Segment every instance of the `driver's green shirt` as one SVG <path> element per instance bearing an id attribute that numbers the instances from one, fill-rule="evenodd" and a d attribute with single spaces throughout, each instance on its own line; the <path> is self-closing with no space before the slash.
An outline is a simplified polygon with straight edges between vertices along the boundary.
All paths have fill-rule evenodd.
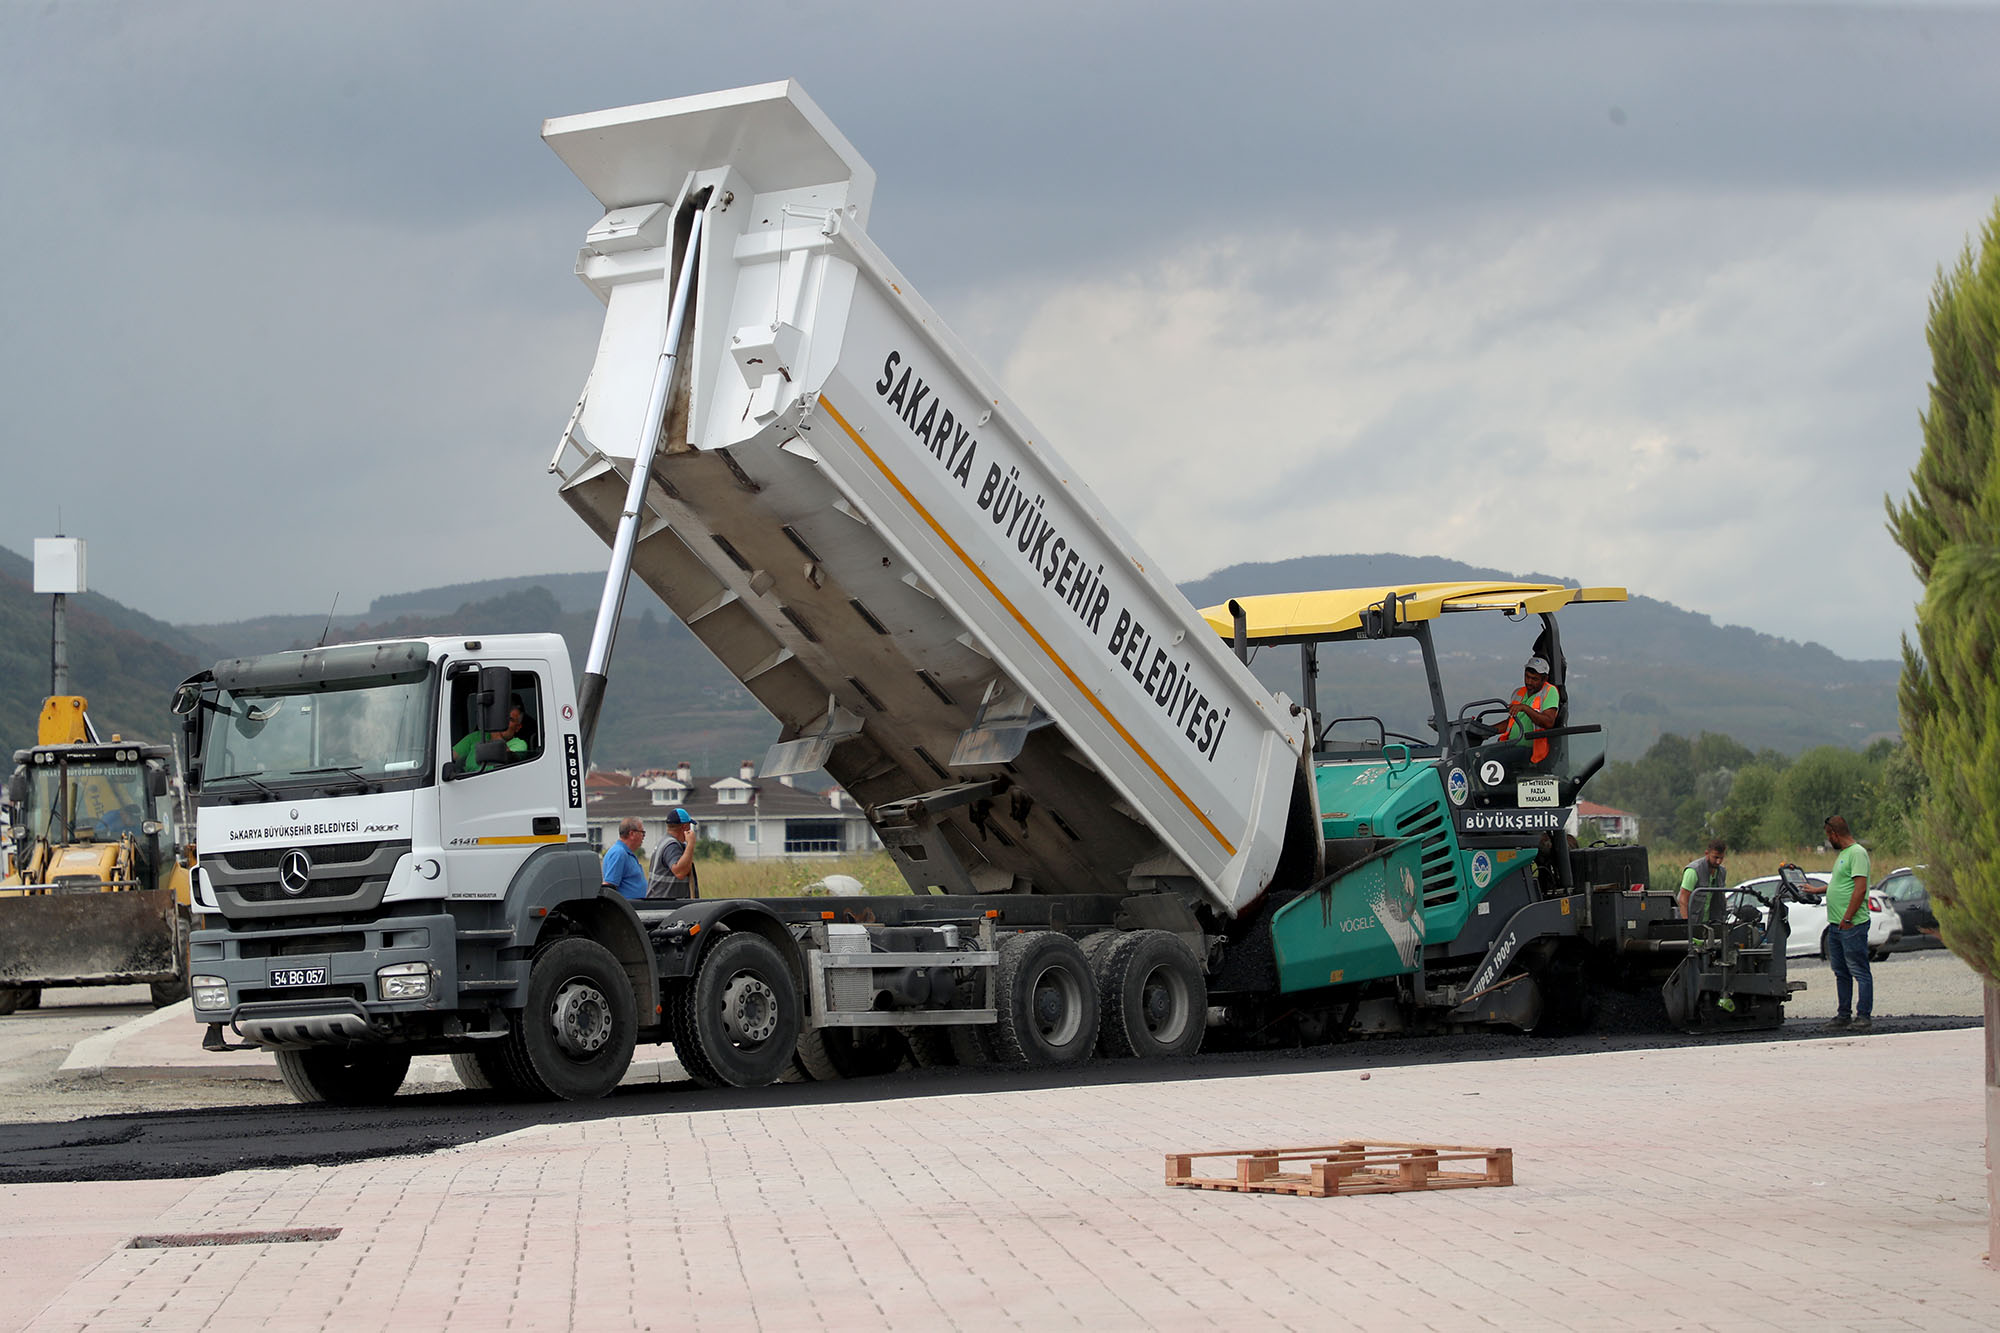
<path id="1" fill-rule="evenodd" d="M 476 730 L 469 733 L 453 746 L 452 753 L 462 772 L 468 774 L 478 773 L 491 766 L 482 765 L 474 758 L 478 745 L 490 738 L 488 734 Z M 528 751 L 527 743 L 518 736 L 507 741 L 508 752 L 517 757 L 526 755 Z"/>
<path id="2" fill-rule="evenodd" d="M 1825 899 L 1829 924 L 1838 927 L 1847 914 L 1849 903 L 1854 898 L 1856 878 L 1872 879 L 1869 853 L 1856 841 L 1840 852 L 1831 873 Z M 1869 911 L 1864 891 L 1849 925 L 1864 924 L 1869 920 Z"/>

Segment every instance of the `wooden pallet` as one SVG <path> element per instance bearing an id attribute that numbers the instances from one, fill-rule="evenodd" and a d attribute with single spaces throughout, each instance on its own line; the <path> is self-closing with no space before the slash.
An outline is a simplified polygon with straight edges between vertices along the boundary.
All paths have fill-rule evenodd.
<path id="1" fill-rule="evenodd" d="M 1242 1150 L 1226 1150 L 1166 1155 L 1165 1184 L 1193 1188 L 1249 1192 L 1284 1193 L 1307 1197 L 1513 1185 L 1512 1149 L 1443 1145 L 1350 1141 L 1331 1146 Z M 1235 1158 L 1233 1176 L 1197 1176 L 1192 1172 L 1198 1159 Z"/>

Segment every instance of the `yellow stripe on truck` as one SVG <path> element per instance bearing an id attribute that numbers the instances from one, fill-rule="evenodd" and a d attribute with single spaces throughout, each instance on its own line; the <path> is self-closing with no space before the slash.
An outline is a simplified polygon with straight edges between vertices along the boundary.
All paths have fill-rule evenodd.
<path id="1" fill-rule="evenodd" d="M 477 841 L 479 845 L 518 845 L 567 842 L 567 835 L 563 834 L 550 835 L 500 836 L 481 837 Z"/>
<path id="2" fill-rule="evenodd" d="M 1090 704 L 1232 857 L 1236 851 L 1234 845 L 1142 746 L 986 574 L 980 566 L 940 524 L 840 412 L 823 394 L 818 401 L 828 414 L 929 527 L 1043 651 L 1075 687 L 1081 697 Z"/>

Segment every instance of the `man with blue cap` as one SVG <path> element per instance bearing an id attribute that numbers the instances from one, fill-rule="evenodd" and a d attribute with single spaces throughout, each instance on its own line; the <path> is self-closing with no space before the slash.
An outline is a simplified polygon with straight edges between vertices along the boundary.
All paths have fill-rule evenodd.
<path id="1" fill-rule="evenodd" d="M 690 899 L 699 897 L 694 861 L 696 838 L 693 821 L 685 809 L 676 806 L 667 813 L 665 833 L 652 862 L 652 874 L 646 894 L 649 899 Z"/>

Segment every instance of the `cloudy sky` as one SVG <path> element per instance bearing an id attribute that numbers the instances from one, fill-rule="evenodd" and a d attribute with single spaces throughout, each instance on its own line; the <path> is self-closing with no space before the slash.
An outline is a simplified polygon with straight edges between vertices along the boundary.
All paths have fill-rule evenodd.
<path id="1" fill-rule="evenodd" d="M 879 175 L 870 231 L 1140 540 L 1182 580 L 1239 561 L 1358 550 L 1431 554 L 1630 587 L 1727 621 L 1873 658 L 1892 655 L 1919 589 L 1881 522 L 1915 460 L 1930 363 L 1922 336 L 1930 287 L 2000 195 L 2000 5 L 1645 3 L 1157 4 L 443 3 L 15 2 L 0 4 L 0 544 L 23 553 L 57 526 L 89 540 L 93 589 L 179 622 L 235 619 L 475 578 L 600 567 L 602 555 L 542 470 L 589 368 L 602 309 L 569 271 L 595 203 L 537 137 L 543 118 L 795 76 Z"/>

